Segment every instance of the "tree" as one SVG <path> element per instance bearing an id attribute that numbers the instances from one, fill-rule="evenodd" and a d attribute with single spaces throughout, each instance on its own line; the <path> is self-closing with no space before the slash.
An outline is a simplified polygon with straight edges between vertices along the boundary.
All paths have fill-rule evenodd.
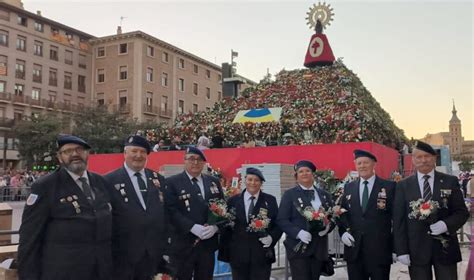
<path id="1" fill-rule="evenodd" d="M 86 108 L 73 116 L 73 134 L 82 138 L 90 144 L 94 153 L 117 153 L 121 152 L 124 140 L 127 136 L 135 133 L 138 127 L 138 123 L 137 122 L 118 112 L 110 112 L 104 107 L 98 107 L 94 108 Z"/>
<path id="2" fill-rule="evenodd" d="M 459 167 L 461 171 L 465 172 L 469 171 L 469 172 L 474 168 L 474 164 L 471 159 L 472 158 L 466 157 L 462 157 L 461 160 L 460 164 L 459 162 Z"/>
<path id="3" fill-rule="evenodd" d="M 17 145 L 20 156 L 20 158 L 26 162 L 26 166 L 30 168 L 36 164 L 47 164 L 56 163 L 56 159 L 55 155 L 56 151 L 56 139 L 63 129 L 64 125 L 62 119 L 58 119 L 57 117 L 50 114 L 44 114 L 38 116 L 32 117 L 28 119 L 19 121 L 13 128 L 15 139 L 16 137 L 19 141 Z"/>

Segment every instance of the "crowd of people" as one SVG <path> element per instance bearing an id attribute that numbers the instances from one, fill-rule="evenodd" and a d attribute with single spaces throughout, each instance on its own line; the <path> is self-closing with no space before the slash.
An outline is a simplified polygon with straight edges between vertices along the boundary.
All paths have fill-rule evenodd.
<path id="1" fill-rule="evenodd" d="M 308 144 L 371 141 L 394 147 L 401 146 L 405 138 L 403 131 L 396 127 L 388 113 L 382 109 L 380 105 L 363 85 L 357 76 L 351 71 L 339 60 L 332 66 L 290 71 L 284 70 L 277 74 L 274 82 L 263 82 L 234 99 L 225 99 L 216 103 L 210 111 L 183 114 L 177 117 L 174 125 L 170 127 L 164 124 L 159 124 L 157 128 L 141 132 L 151 143 L 157 143 L 163 139 L 166 145 L 176 136 L 180 136 L 183 144 L 196 144 L 197 139 L 204 133 L 209 138 L 220 134 L 225 140 L 226 146 L 231 147 L 241 146 L 250 142 L 260 143 L 264 145 L 280 145 L 289 140 L 283 135 L 290 135 L 294 144 Z M 281 106 L 282 114 L 279 122 L 256 123 L 233 123 L 233 119 L 239 111 L 257 108 L 272 108 Z"/>
<path id="2" fill-rule="evenodd" d="M 216 251 L 219 259 L 230 264 L 233 280 L 261 280 L 270 279 L 272 264 L 275 260 L 275 245 L 285 232 L 284 244 L 292 278 L 296 280 L 315 280 L 322 275 L 334 275 L 333 262 L 328 252 L 328 235 L 337 225 L 343 245 L 349 280 L 368 279 L 389 279 L 392 262 L 399 262 L 408 267 L 410 278 L 418 280 L 432 280 L 434 271 L 435 279 L 452 280 L 457 279 L 457 263 L 462 260 L 456 232 L 469 218 L 457 177 L 435 171 L 437 154 L 429 144 L 418 141 L 413 150 L 413 164 L 416 170 L 415 174 L 396 182 L 381 179 L 375 172 L 377 157 L 368 151 L 355 150 L 353 156 L 358 178 L 345 186 L 336 199 L 316 184 L 315 175 L 318 168 L 310 161 L 302 159 L 294 164 L 295 185 L 284 193 L 279 206 L 275 198 L 262 189 L 266 177 L 258 168 L 247 168 L 243 191 L 225 200 L 224 191 L 217 178 L 203 173 L 207 160 L 202 150 L 196 147 L 187 147 L 183 157 L 184 171 L 167 178 L 145 167 L 152 147 L 146 139 L 138 135 L 129 136 L 124 143 L 124 164 L 103 177 L 86 169 L 91 146 L 85 140 L 69 135 L 63 135 L 57 141 L 60 169 L 34 182 L 23 213 L 18 252 L 18 267 L 19 279 L 78 280 L 89 279 L 100 280 L 119 279 L 150 280 L 157 274 L 166 274 L 180 280 L 212 280 Z"/>
<path id="3" fill-rule="evenodd" d="M 8 169 L 0 172 L 0 201 L 13 201 L 24 200 L 28 194 L 28 188 L 39 178 L 47 174 L 46 171 L 17 170 L 12 170 Z"/>

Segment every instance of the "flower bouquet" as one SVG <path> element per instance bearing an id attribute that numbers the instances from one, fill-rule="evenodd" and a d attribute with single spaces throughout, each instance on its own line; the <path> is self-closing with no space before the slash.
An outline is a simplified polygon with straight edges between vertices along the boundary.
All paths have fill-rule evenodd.
<path id="1" fill-rule="evenodd" d="M 225 226 L 231 226 L 233 225 L 233 221 L 236 217 L 231 212 L 227 210 L 227 204 L 224 199 L 217 198 L 215 199 L 210 199 L 208 204 L 209 206 L 207 223 L 208 225 Z"/>
<path id="2" fill-rule="evenodd" d="M 308 225 L 308 229 L 311 234 L 314 234 L 320 231 L 325 229 L 329 222 L 328 214 L 322 206 L 316 211 L 312 206 L 308 206 L 303 209 L 302 207 L 296 206 L 297 211 L 305 218 Z M 300 251 L 303 252 L 307 249 L 307 244 L 301 241 L 292 249 L 296 252 Z"/>
<path id="3" fill-rule="evenodd" d="M 256 216 L 252 214 L 247 228 L 247 232 L 252 232 L 257 234 L 260 237 L 264 237 L 268 236 L 267 229 L 269 228 L 271 220 L 268 216 L 268 210 L 261 207 L 259 212 Z M 264 247 L 265 257 L 269 259 L 273 259 L 275 258 L 273 249 L 268 248 Z"/>

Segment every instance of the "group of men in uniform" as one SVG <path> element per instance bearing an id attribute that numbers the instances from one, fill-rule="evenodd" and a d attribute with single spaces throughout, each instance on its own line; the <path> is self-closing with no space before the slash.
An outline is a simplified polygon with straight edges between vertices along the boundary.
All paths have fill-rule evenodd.
<path id="1" fill-rule="evenodd" d="M 231 229 L 208 224 L 209 200 L 225 198 L 218 179 L 201 173 L 206 162 L 203 152 L 193 147 L 187 148 L 184 158 L 184 171 L 166 179 L 156 172 L 145 167 L 151 148 L 145 138 L 136 135 L 128 137 L 124 145 L 124 165 L 103 177 L 86 170 L 90 146 L 83 140 L 70 134 L 59 137 L 57 156 L 61 166 L 58 170 L 34 183 L 23 213 L 18 254 L 19 280 L 53 280 L 76 279 L 105 280 L 112 279 L 135 280 L 149 280 L 159 273 L 171 273 L 179 280 L 212 280 L 215 252 L 220 247 L 220 258 L 231 263 L 234 279 L 269 279 L 271 263 L 275 261 L 274 247 L 284 231 L 287 237 L 285 243 L 294 279 L 319 279 L 328 261 L 327 234 L 335 227 L 332 223 L 316 234 L 311 233 L 305 220 L 298 211 L 298 207 L 308 206 L 331 208 L 333 204 L 330 194 L 314 186 L 315 164 L 303 160 L 295 164 L 296 187 L 284 193 L 279 210 L 274 197 L 260 191 L 265 178 L 258 169 L 248 169 L 245 181 L 247 188 L 241 194 L 230 199 L 227 204 L 236 209 L 235 226 Z M 456 232 L 466 221 L 469 215 L 456 177 L 435 171 L 436 153 L 427 143 L 418 142 L 413 149 L 413 161 L 416 173 L 396 184 L 378 177 L 374 172 L 377 158 L 367 151 L 355 150 L 354 157 L 359 179 L 346 185 L 343 194 L 337 202 L 346 212 L 337 220 L 350 280 L 389 279 L 391 263 L 395 260 L 409 266 L 410 278 L 420 280 L 432 280 L 432 266 L 437 279 L 457 279 L 456 264 L 461 258 Z M 430 222 L 409 218 L 411 202 L 419 199 L 438 202 L 440 209 Z M 270 223 L 265 234 L 254 234 L 248 231 L 249 225 L 263 215 Z M 295 246 L 302 244 L 307 251 L 294 251 Z"/>

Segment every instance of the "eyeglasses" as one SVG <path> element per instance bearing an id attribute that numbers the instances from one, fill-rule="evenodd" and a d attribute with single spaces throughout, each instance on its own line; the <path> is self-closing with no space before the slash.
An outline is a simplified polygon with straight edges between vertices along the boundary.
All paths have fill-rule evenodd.
<path id="1" fill-rule="evenodd" d="M 67 149 L 60 151 L 59 152 L 59 153 L 69 156 L 73 154 L 75 152 L 79 154 L 81 154 L 85 152 L 87 150 L 83 147 L 81 146 L 77 146 L 79 147 Z"/>
<path id="2" fill-rule="evenodd" d="M 189 157 L 184 159 L 187 161 L 193 163 L 201 163 L 204 161 L 199 157 Z"/>

